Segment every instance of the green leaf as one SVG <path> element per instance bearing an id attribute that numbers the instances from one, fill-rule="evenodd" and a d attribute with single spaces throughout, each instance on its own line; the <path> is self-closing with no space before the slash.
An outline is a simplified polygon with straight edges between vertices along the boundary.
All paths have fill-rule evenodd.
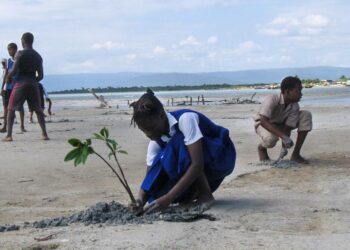
<path id="1" fill-rule="evenodd" d="M 110 152 L 108 155 L 108 156 L 110 160 L 112 155 L 113 157 L 113 152 Z"/>
<path id="2" fill-rule="evenodd" d="M 109 136 L 109 130 L 105 127 L 100 130 L 100 134 L 105 138 L 107 139 Z"/>
<path id="3" fill-rule="evenodd" d="M 65 157 L 64 161 L 68 161 L 72 160 L 77 157 L 80 153 L 80 148 L 76 148 L 72 150 L 65 156 Z"/>
<path id="4" fill-rule="evenodd" d="M 88 149 L 89 154 L 93 154 L 94 152 L 93 148 L 89 146 Z"/>
<path id="5" fill-rule="evenodd" d="M 127 151 L 123 150 L 119 150 L 116 152 L 124 154 L 128 154 Z"/>
<path id="6" fill-rule="evenodd" d="M 111 150 L 109 151 L 113 151 L 113 147 L 108 143 L 106 143 L 106 146 Z"/>
<path id="7" fill-rule="evenodd" d="M 86 141 L 87 145 L 91 145 L 91 139 L 86 139 Z"/>
<path id="8" fill-rule="evenodd" d="M 79 156 L 75 158 L 74 162 L 74 166 L 78 166 L 81 162 L 82 159 L 80 154 Z"/>
<path id="9" fill-rule="evenodd" d="M 115 140 L 111 139 L 106 139 L 106 143 L 107 141 L 108 143 L 118 145 L 118 144 Z"/>
<path id="10" fill-rule="evenodd" d="M 113 149 L 114 152 L 117 148 L 118 143 L 114 140 L 112 139 L 106 139 L 106 141 L 108 145 L 112 145 L 112 148 L 109 148 L 112 150 Z"/>
<path id="11" fill-rule="evenodd" d="M 100 134 L 104 137 L 106 137 L 105 128 L 105 127 L 100 130 Z"/>
<path id="12" fill-rule="evenodd" d="M 96 136 L 92 139 L 104 140 L 104 138 L 99 134 L 95 133 L 92 135 Z"/>
<path id="13" fill-rule="evenodd" d="M 88 146 L 86 145 L 85 144 L 82 150 L 81 157 L 81 161 L 84 165 L 87 159 L 89 154 L 88 150 Z"/>
<path id="14" fill-rule="evenodd" d="M 74 147 L 79 147 L 82 143 L 79 139 L 73 138 L 72 138 L 68 140 L 68 143 L 72 145 Z"/>

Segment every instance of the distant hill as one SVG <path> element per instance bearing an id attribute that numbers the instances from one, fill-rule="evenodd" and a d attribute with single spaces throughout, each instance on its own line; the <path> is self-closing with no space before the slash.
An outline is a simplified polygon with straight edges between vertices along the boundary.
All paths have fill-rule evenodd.
<path id="1" fill-rule="evenodd" d="M 44 81 L 45 86 L 48 91 L 55 91 L 71 89 L 106 87 L 152 86 L 181 85 L 221 84 L 225 83 L 232 84 L 245 84 L 268 83 L 279 82 L 287 75 L 298 76 L 302 79 L 316 79 L 314 78 L 335 80 L 344 75 L 350 77 L 350 68 L 323 66 L 318 67 L 296 68 L 262 69 L 256 70 L 235 71 L 217 72 L 187 73 L 152 73 L 132 72 L 89 74 L 90 73 L 78 74 L 54 75 L 46 75 Z"/>

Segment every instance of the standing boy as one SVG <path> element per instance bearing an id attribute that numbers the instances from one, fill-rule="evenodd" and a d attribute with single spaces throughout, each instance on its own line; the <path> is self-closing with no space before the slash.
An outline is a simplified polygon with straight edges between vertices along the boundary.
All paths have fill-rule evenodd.
<path id="1" fill-rule="evenodd" d="M 309 162 L 300 155 L 300 151 L 308 133 L 312 128 L 312 114 L 308 111 L 301 111 L 298 103 L 302 96 L 302 85 L 300 79 L 291 76 L 284 78 L 281 84 L 281 93 L 269 95 L 264 101 L 255 120 L 255 127 L 256 133 L 261 137 L 261 142 L 258 147 L 259 159 L 261 161 L 266 161 L 270 160 L 267 152 L 267 148 L 273 148 L 276 144 L 280 137 L 281 138 L 283 148 L 291 148 L 294 144 L 290 137 L 291 130 L 298 128 L 298 134 L 294 150 L 291 156 L 291 160 L 301 163 L 307 164 Z"/>
<path id="2" fill-rule="evenodd" d="M 15 59 L 15 63 L 12 69 L 8 74 L 7 79 L 12 78 L 17 71 L 18 73 L 17 81 L 11 94 L 8 109 L 8 128 L 7 135 L 2 141 L 12 141 L 12 132 L 15 110 L 18 110 L 23 104 L 26 99 L 29 106 L 36 112 L 39 124 L 42 131 L 42 140 L 49 140 L 46 130 L 45 123 L 44 114 L 40 104 L 40 98 L 38 82 L 43 79 L 43 71 L 42 58 L 39 53 L 34 50 L 32 45 L 33 45 L 34 35 L 28 32 L 23 34 L 21 40 L 23 49 L 16 54 Z"/>
<path id="3" fill-rule="evenodd" d="M 6 80 L 7 76 L 9 72 L 12 68 L 14 64 L 14 58 L 17 52 L 17 45 L 14 43 L 9 43 L 7 47 L 8 52 L 10 56 L 7 61 L 6 59 L 6 65 L 3 83 L 1 89 L 1 94 L 3 99 L 4 113 L 4 125 L 2 129 L 0 129 L 0 133 L 5 133 L 7 130 L 7 115 L 8 111 L 7 110 L 11 93 L 17 79 L 17 74 L 15 74 L 12 78 L 7 81 Z M 25 128 L 24 127 L 24 110 L 23 105 L 22 105 L 19 110 L 20 114 L 20 119 L 21 125 L 20 127 L 22 132 L 26 132 Z"/>

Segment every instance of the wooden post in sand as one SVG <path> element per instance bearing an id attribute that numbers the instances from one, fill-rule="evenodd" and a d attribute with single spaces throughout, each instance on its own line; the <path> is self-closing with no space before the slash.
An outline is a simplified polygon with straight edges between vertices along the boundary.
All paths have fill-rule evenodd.
<path id="1" fill-rule="evenodd" d="M 172 106 L 174 106 L 174 99 L 172 97 L 171 100 Z"/>
<path id="2" fill-rule="evenodd" d="M 202 104 L 205 105 L 205 102 L 204 97 L 205 96 L 201 95 L 202 100 Z"/>
<path id="3" fill-rule="evenodd" d="M 198 96 L 197 99 L 197 105 L 199 105 L 200 101 L 200 96 Z"/>
<path id="4" fill-rule="evenodd" d="M 190 104 L 188 105 L 192 106 L 192 97 L 190 97 Z"/>

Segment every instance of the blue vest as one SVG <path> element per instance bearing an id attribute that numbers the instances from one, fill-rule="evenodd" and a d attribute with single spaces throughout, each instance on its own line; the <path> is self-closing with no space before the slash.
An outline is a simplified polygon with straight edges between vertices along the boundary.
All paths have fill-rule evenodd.
<path id="1" fill-rule="evenodd" d="M 159 139 L 157 142 L 161 149 L 155 158 L 141 186 L 142 189 L 147 193 L 149 202 L 154 200 L 167 193 L 172 188 L 188 169 L 191 163 L 191 159 L 184 141 L 184 136 L 176 124 L 175 126 L 176 132 L 171 138 L 169 142 L 165 143 Z M 229 136 L 229 132 L 226 128 L 216 125 L 212 121 L 202 114 L 198 112 L 186 109 L 182 109 L 170 113 L 178 120 L 183 113 L 189 112 L 193 112 L 197 114 L 199 118 L 199 127 L 203 136 L 202 140 L 204 163 L 204 172 L 208 180 L 212 193 L 217 189 L 225 177 L 233 171 L 236 158 L 236 153 L 234 145 Z M 187 197 L 185 192 L 178 200 Z"/>
<path id="2" fill-rule="evenodd" d="M 16 82 L 18 75 L 18 71 L 13 77 L 11 82 L 7 82 L 6 85 L 5 90 L 12 90 L 14 86 L 14 85 Z M 12 68 L 14 64 L 14 62 L 12 58 L 8 58 L 7 63 L 7 71 L 9 72 Z"/>

